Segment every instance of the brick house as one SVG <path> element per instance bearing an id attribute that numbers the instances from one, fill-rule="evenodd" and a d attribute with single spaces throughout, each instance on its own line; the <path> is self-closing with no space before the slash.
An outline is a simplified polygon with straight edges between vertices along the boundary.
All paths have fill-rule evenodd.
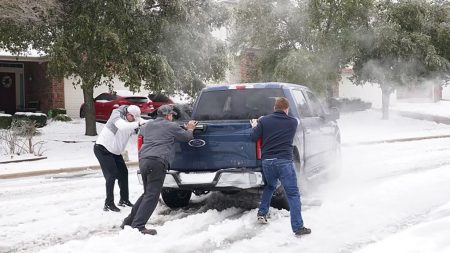
<path id="1" fill-rule="evenodd" d="M 79 117 L 79 113 L 80 107 L 84 100 L 81 88 L 73 86 L 74 77 L 58 80 L 50 79 L 46 76 L 48 61 L 45 56 L 42 56 L 35 52 L 28 53 L 20 56 L 14 55 L 9 52 L 0 50 L 0 113 L 14 114 L 16 112 L 40 112 L 47 113 L 49 109 L 56 108 L 65 108 L 69 116 L 73 118 Z M 121 81 L 116 78 L 113 80 L 114 88 L 122 90 L 127 89 Z M 101 86 L 94 89 L 94 97 L 103 92 L 107 92 L 109 87 Z"/>
<path id="2" fill-rule="evenodd" d="M 38 111 L 46 113 L 50 108 L 64 108 L 64 80 L 50 80 L 46 77 L 47 63 L 46 58 L 35 54 L 31 54 L 20 56 L 13 55 L 4 51 L 0 51 L 0 112 L 11 114 L 22 111 Z"/>

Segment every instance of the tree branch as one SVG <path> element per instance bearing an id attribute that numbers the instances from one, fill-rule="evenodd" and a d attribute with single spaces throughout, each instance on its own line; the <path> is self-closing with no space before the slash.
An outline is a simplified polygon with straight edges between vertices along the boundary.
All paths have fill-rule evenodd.
<path id="1" fill-rule="evenodd" d="M 41 0 L 37 1 L 21 0 L 0 0 L 0 10 L 2 10 L 0 13 L 0 20 L 8 20 L 20 24 L 24 24 L 32 22 L 41 22 L 43 17 L 50 15 L 50 11 L 59 12 L 61 11 L 61 6 L 57 0 Z"/>

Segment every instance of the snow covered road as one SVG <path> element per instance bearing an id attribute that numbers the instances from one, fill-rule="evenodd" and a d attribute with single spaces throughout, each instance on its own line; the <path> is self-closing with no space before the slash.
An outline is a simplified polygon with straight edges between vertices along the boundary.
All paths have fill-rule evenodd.
<path id="1" fill-rule="evenodd" d="M 271 209 L 271 218 L 268 225 L 255 224 L 256 209 L 233 207 L 227 196 L 213 194 L 209 199 L 196 198 L 189 209 L 172 211 L 161 203 L 147 225 L 158 230 L 158 236 L 146 236 L 128 228 L 121 230 L 117 227 L 129 212 L 130 208 L 123 208 L 121 213 L 103 212 L 102 207 L 104 196 L 104 180 L 99 173 L 80 175 L 69 174 L 56 177 L 41 177 L 0 181 L 0 252 L 216 252 L 321 252 L 450 252 L 450 244 L 444 235 L 450 234 L 450 138 L 395 143 L 344 147 L 342 151 L 343 165 L 340 177 L 334 181 L 320 186 L 318 191 L 303 199 L 305 225 L 312 228 L 313 234 L 300 238 L 295 238 L 290 230 L 288 211 Z M 141 187 L 138 183 L 133 168 L 130 172 L 130 194 L 133 202 L 141 193 Z"/>

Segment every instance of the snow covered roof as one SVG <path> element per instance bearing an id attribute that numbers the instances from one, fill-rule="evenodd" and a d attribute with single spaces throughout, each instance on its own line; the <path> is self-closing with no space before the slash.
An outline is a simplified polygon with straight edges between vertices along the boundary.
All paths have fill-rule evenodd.
<path id="1" fill-rule="evenodd" d="M 5 49 L 0 49 L 0 60 L 17 61 L 40 61 L 38 62 L 46 61 L 47 58 L 45 54 L 41 51 L 36 50 L 31 48 L 18 54 L 17 53 L 13 53 Z"/>
<path id="2" fill-rule="evenodd" d="M 25 112 L 16 112 L 15 115 L 19 115 L 34 116 L 46 116 L 46 114 L 45 113 L 41 113 Z"/>

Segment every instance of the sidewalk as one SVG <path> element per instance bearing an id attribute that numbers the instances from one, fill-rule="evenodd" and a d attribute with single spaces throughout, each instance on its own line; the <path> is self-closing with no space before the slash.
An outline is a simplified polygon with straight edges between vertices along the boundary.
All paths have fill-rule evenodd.
<path id="1" fill-rule="evenodd" d="M 26 177 L 45 175 L 52 174 L 66 173 L 77 172 L 85 171 L 88 172 L 101 169 L 99 165 L 93 165 L 91 166 L 87 166 L 69 167 L 65 167 L 49 169 L 44 169 L 25 171 L 14 171 L 2 173 L 0 173 L 0 179 L 6 179 Z M 128 168 L 132 167 L 133 166 L 138 166 L 138 162 L 134 161 L 132 162 L 126 162 Z"/>
<path id="2" fill-rule="evenodd" d="M 354 145 L 364 145 L 388 142 L 407 141 L 436 138 L 450 138 L 450 101 L 442 101 L 438 103 L 398 103 L 391 108 L 389 120 L 381 120 L 381 112 L 377 110 L 371 110 L 342 114 L 338 121 L 341 131 L 342 147 Z M 84 120 L 78 120 L 69 123 L 63 122 L 51 122 L 41 130 L 41 135 L 36 137 L 36 141 L 45 141 L 47 150 L 44 154 L 47 159 L 14 163 L 0 164 L 0 179 L 4 179 L 62 173 L 99 170 L 100 168 L 92 150 L 96 136 L 84 136 Z M 136 134 L 127 146 L 129 161 L 127 166 L 137 166 L 137 159 Z M 101 131 L 103 124 L 97 123 L 97 132 Z"/>
<path id="3" fill-rule="evenodd" d="M 398 103 L 390 107 L 390 120 L 382 122 L 384 124 L 393 121 L 397 121 L 399 116 L 410 119 L 419 120 L 419 121 L 412 121 L 409 123 L 414 124 L 420 123 L 420 121 L 426 121 L 436 123 L 436 127 L 431 135 L 428 134 L 415 136 L 413 137 L 409 134 L 394 136 L 379 136 L 380 139 L 373 140 L 373 139 L 368 140 L 352 141 L 348 143 L 343 142 L 343 146 L 364 145 L 383 143 L 399 142 L 420 140 L 440 138 L 450 138 L 450 136 L 445 126 L 446 125 L 450 125 L 450 101 L 440 101 L 436 103 Z M 381 118 L 381 109 L 372 109 L 379 113 Z M 429 127 L 433 127 L 432 123 Z"/>

